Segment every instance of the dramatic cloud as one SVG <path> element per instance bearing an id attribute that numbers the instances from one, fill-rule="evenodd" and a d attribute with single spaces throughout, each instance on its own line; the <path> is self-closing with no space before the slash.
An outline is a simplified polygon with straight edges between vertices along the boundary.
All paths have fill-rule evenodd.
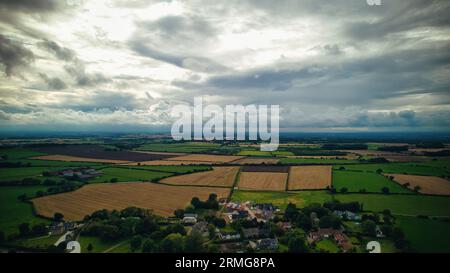
<path id="1" fill-rule="evenodd" d="M 450 130 L 450 1 L 384 0 L 382 6 L 369 6 L 365 0 L 318 0 L 180 1 L 108 0 L 96 1 L 16 0 L 0 2 L 0 129 L 29 128 L 36 126 L 40 129 L 74 128 L 111 131 L 138 130 L 168 128 L 172 120 L 168 115 L 171 106 L 181 102 L 192 103 L 194 96 L 203 96 L 205 103 L 225 104 L 279 104 L 281 109 L 281 128 L 287 131 L 397 130 L 401 131 Z"/>

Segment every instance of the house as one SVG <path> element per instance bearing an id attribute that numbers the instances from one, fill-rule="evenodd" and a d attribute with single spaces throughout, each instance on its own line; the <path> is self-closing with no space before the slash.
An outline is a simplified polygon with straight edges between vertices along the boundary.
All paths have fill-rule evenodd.
<path id="1" fill-rule="evenodd" d="M 329 229 L 319 229 L 318 231 L 309 233 L 307 239 L 309 244 L 311 244 L 324 239 L 333 239 L 333 240 L 336 244 L 338 246 L 344 250 L 344 251 L 348 251 L 354 248 L 354 247 L 350 242 L 349 238 L 342 232 L 338 230 L 335 230 L 331 228 L 327 228 Z"/>
<path id="2" fill-rule="evenodd" d="M 65 231 L 64 224 L 61 222 L 57 223 L 52 223 L 49 227 L 49 231 L 50 235 L 59 235 L 64 233 Z"/>
<path id="3" fill-rule="evenodd" d="M 359 221 L 361 220 L 361 216 L 355 213 L 348 211 L 341 211 L 337 210 L 333 212 L 333 213 L 341 218 L 343 218 L 352 221 Z"/>
<path id="4" fill-rule="evenodd" d="M 290 222 L 278 222 L 277 225 L 279 227 L 285 231 L 289 230 L 293 227 L 292 226 Z"/>
<path id="5" fill-rule="evenodd" d="M 248 211 L 242 210 L 240 211 L 233 211 L 231 214 L 231 220 L 235 221 L 241 219 L 247 219 L 249 215 Z"/>
<path id="6" fill-rule="evenodd" d="M 381 230 L 379 226 L 376 226 L 376 237 L 379 238 L 384 238 L 385 236 Z"/>
<path id="7" fill-rule="evenodd" d="M 192 230 L 193 233 L 198 233 L 205 237 L 209 236 L 208 223 L 209 222 L 203 221 L 199 222 L 197 222 L 197 223 L 193 225 Z"/>
<path id="8" fill-rule="evenodd" d="M 311 212 L 310 217 L 311 223 L 313 227 L 317 227 L 319 224 L 320 220 L 317 216 L 317 213 L 313 212 Z"/>
<path id="9" fill-rule="evenodd" d="M 219 251 L 222 253 L 242 253 L 242 249 L 243 247 L 242 243 L 238 242 L 234 243 L 228 243 L 220 244 L 219 247 Z"/>
<path id="10" fill-rule="evenodd" d="M 246 238 L 258 238 L 260 236 L 260 232 L 259 228 L 245 228 L 241 231 L 243 231 L 243 236 Z"/>
<path id="11" fill-rule="evenodd" d="M 191 217 L 187 216 L 189 217 L 184 216 L 182 220 L 181 219 L 182 224 L 189 225 L 193 225 L 197 223 L 197 218 L 195 217 Z"/>
<path id="12" fill-rule="evenodd" d="M 221 233 L 223 232 L 218 232 L 217 234 L 219 238 L 219 239 L 224 240 L 238 240 L 242 237 L 241 236 L 239 233 L 235 232 L 229 232 Z"/>
<path id="13" fill-rule="evenodd" d="M 250 241 L 249 243 L 249 247 L 256 250 L 274 250 L 278 248 L 278 241 L 275 237 L 275 239 L 269 238 L 264 238 L 266 239 L 262 239 L 255 241 Z"/>

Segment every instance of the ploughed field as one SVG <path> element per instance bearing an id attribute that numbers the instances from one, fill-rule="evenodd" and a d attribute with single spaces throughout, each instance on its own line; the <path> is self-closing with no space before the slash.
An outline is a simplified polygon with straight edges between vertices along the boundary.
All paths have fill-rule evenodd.
<path id="1" fill-rule="evenodd" d="M 214 167 L 212 171 L 206 171 L 190 174 L 175 176 L 163 179 L 160 183 L 176 185 L 185 185 L 208 186 L 214 186 L 231 187 L 235 180 L 237 174 L 239 170 L 239 167 Z"/>
<path id="2" fill-rule="evenodd" d="M 95 159 L 119 160 L 120 161 L 144 161 L 164 159 L 172 156 L 171 155 L 142 153 L 129 151 L 124 151 L 108 150 L 107 148 L 97 145 L 58 145 L 56 146 L 42 146 L 33 149 L 37 151 L 48 154 L 55 155 L 61 155 L 77 157 Z"/>
<path id="3" fill-rule="evenodd" d="M 34 199 L 32 200 L 37 214 L 46 217 L 53 217 L 54 213 L 58 212 L 63 214 L 66 220 L 82 220 L 85 216 L 102 209 L 114 210 L 120 210 L 132 206 L 152 210 L 155 214 L 163 216 L 169 216 L 173 214 L 174 210 L 185 208 L 194 196 L 203 200 L 207 199 L 210 193 L 215 193 L 220 198 L 228 196 L 230 189 L 224 188 L 201 187 L 179 186 L 174 186 L 151 183 L 135 182 L 129 183 L 97 184 L 87 185 L 75 191 L 66 193 L 52 195 Z"/>
<path id="4" fill-rule="evenodd" d="M 286 187 L 286 183 L 288 175 L 288 173 L 280 172 L 266 172 L 268 171 L 256 172 L 252 171 L 250 172 L 241 172 L 239 178 L 238 188 L 244 190 L 272 191 L 284 191 Z"/>
<path id="5" fill-rule="evenodd" d="M 390 176 L 392 176 L 394 181 L 395 181 L 402 185 L 406 184 L 408 188 L 414 190 L 414 188 L 419 187 L 418 190 L 421 193 L 427 194 L 444 195 L 450 195 L 450 181 L 439 177 L 429 176 L 408 175 L 400 174 L 394 174 Z"/>

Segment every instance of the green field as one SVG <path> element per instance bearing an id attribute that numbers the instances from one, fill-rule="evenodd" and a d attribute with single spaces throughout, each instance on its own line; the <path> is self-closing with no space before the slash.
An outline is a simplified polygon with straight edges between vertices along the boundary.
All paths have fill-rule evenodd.
<path id="1" fill-rule="evenodd" d="M 324 239 L 326 240 L 322 240 L 316 243 L 316 249 L 324 251 L 328 253 L 338 253 L 340 249 L 336 245 L 331 239 Z"/>
<path id="2" fill-rule="evenodd" d="M 198 153 L 205 152 L 211 149 L 215 149 L 220 148 L 221 144 L 209 143 L 191 142 L 182 143 L 156 144 L 144 144 L 136 150 L 148 151 L 161 152 L 169 152 L 190 153 Z"/>
<path id="3" fill-rule="evenodd" d="M 0 149 L 0 156 L 8 160 L 15 160 L 20 159 L 37 156 L 45 155 L 44 153 L 36 152 L 31 150 L 20 148 L 2 148 L 4 149 Z"/>
<path id="4" fill-rule="evenodd" d="M 253 156 L 266 157 L 270 157 L 272 156 L 271 152 L 266 151 L 252 150 L 242 150 L 236 155 L 243 156 Z"/>
<path id="5" fill-rule="evenodd" d="M 17 160 L 7 160 L 3 162 L 13 163 L 17 163 L 19 162 L 25 165 L 26 164 L 31 167 L 73 167 L 94 166 L 99 166 L 103 164 L 101 163 L 89 162 L 74 162 L 58 161 L 48 160 L 28 159 L 21 159 Z"/>
<path id="6" fill-rule="evenodd" d="M 393 214 L 401 214 L 409 216 L 421 215 L 436 216 L 450 216 L 450 198 L 446 197 L 417 195 L 403 195 L 393 194 L 389 195 L 379 194 L 336 194 L 334 197 L 342 202 L 356 201 L 364 204 L 363 210 L 379 212 L 389 208 Z"/>
<path id="7" fill-rule="evenodd" d="M 3 181 L 14 181 L 21 180 L 24 178 L 30 177 L 42 180 L 49 178 L 50 177 L 45 177 L 41 175 L 45 171 L 55 171 L 59 169 L 59 168 L 37 167 L 23 167 L 21 168 L 1 168 L 0 171 L 0 183 Z"/>
<path id="8" fill-rule="evenodd" d="M 18 232 L 18 226 L 22 223 L 26 222 L 32 224 L 43 223 L 47 223 L 48 221 L 44 219 L 34 216 L 32 206 L 31 204 L 19 201 L 17 197 L 23 194 L 27 194 L 27 196 L 34 196 L 36 192 L 41 190 L 45 192 L 47 188 L 43 186 L 23 186 L 21 187 L 0 187 L 0 230 L 4 231 L 6 234 L 10 234 Z"/>
<path id="9" fill-rule="evenodd" d="M 441 221 L 443 220 L 424 219 L 413 217 L 407 217 L 399 216 L 396 220 L 397 224 L 401 227 L 405 234 L 407 240 L 409 240 L 413 249 L 419 252 L 428 253 L 450 253 L 450 223 Z"/>
<path id="10" fill-rule="evenodd" d="M 382 172 L 387 173 L 410 174 L 415 175 L 424 175 L 435 176 L 450 175 L 449 164 L 450 166 L 450 161 L 446 160 L 440 161 L 435 161 L 416 163 L 396 163 L 374 164 L 366 164 L 344 165 L 345 166 L 338 165 L 333 168 L 338 169 L 342 167 L 348 170 L 362 171 L 369 172 L 375 172 L 380 169 Z"/>
<path id="11" fill-rule="evenodd" d="M 49 235 L 45 235 L 43 236 L 27 239 L 22 239 L 13 243 L 21 246 L 31 248 L 47 249 L 50 246 L 55 244 L 61 235 L 55 235 L 51 236 Z"/>
<path id="12" fill-rule="evenodd" d="M 361 172 L 343 171 L 333 170 L 332 180 L 333 186 L 338 192 L 344 187 L 348 189 L 348 192 L 358 192 L 362 189 L 366 189 L 366 192 L 380 193 L 382 188 L 385 187 L 389 188 L 390 193 L 412 193 L 410 190 L 406 189 L 382 175 L 375 173 Z"/>
<path id="13" fill-rule="evenodd" d="M 231 199 L 234 201 L 252 201 L 260 203 L 272 203 L 283 209 L 290 203 L 294 203 L 301 207 L 314 203 L 323 203 L 326 201 L 331 200 L 332 196 L 325 191 L 312 191 L 290 192 L 265 192 L 247 191 L 239 190 L 234 192 Z"/>
<path id="14" fill-rule="evenodd" d="M 91 183 L 95 183 L 110 182 L 111 179 L 115 178 L 119 181 L 116 182 L 121 182 L 144 181 L 149 181 L 155 179 L 159 179 L 167 177 L 173 175 L 172 173 L 156 171 L 140 170 L 136 169 L 118 168 L 104 168 L 99 171 L 103 172 L 103 175 L 88 181 Z"/>
<path id="15" fill-rule="evenodd" d="M 212 170 L 212 168 L 208 166 L 131 166 L 133 167 L 120 166 L 120 168 L 131 169 L 137 169 L 141 170 L 154 171 L 171 173 L 178 174 L 194 172 Z"/>
<path id="16" fill-rule="evenodd" d="M 338 159 L 331 159 L 323 158 L 325 159 L 315 158 L 281 158 L 280 161 L 281 164 L 351 164 L 358 163 L 360 162 L 356 160 Z"/>
<path id="17" fill-rule="evenodd" d="M 92 244 L 93 248 L 91 252 L 94 253 L 100 253 L 104 252 L 117 245 L 121 243 L 124 240 L 112 241 L 106 241 L 102 240 L 98 237 L 81 235 L 80 237 L 79 235 L 78 241 L 80 244 L 82 253 L 86 253 L 90 252 L 87 250 L 88 244 Z"/>

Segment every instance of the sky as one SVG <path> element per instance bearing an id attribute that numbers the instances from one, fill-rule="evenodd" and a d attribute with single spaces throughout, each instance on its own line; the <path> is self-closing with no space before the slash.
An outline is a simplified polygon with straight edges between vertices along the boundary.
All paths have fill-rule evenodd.
<path id="1" fill-rule="evenodd" d="M 306 132 L 311 131 L 363 131 L 396 131 L 407 132 L 450 131 L 450 0 L 382 0 L 382 6 L 370 6 L 363 0 L 277 0 L 176 1 L 118 0 L 0 0 L 0 131 L 38 130 L 71 131 L 148 131 L 169 128 L 173 121 L 169 114 L 171 107 L 181 103 L 193 103 L 193 97 L 202 97 L 205 104 L 280 105 L 280 131 Z"/>

